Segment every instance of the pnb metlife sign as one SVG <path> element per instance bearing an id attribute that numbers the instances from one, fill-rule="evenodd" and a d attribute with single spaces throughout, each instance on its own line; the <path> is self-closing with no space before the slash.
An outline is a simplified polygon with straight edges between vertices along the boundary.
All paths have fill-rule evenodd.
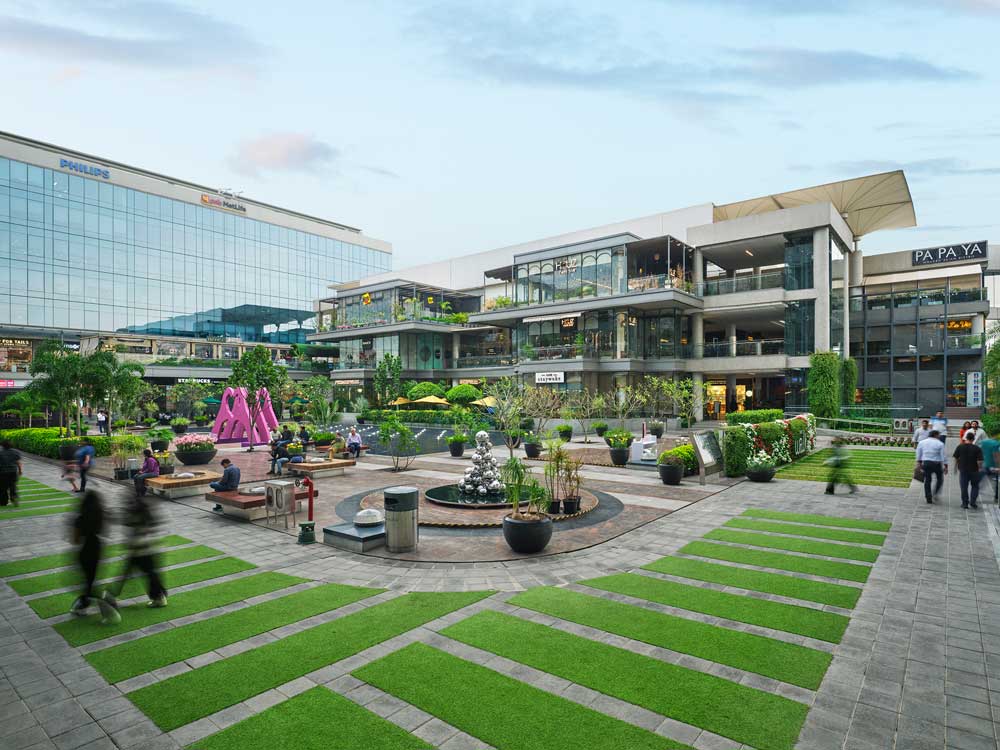
<path id="1" fill-rule="evenodd" d="M 977 242 L 921 249 L 911 251 L 911 265 L 915 266 L 966 261 L 974 262 L 988 260 L 988 241 Z"/>
<path id="2" fill-rule="evenodd" d="M 60 158 L 59 165 L 61 169 L 72 171 L 85 175 L 101 178 L 105 180 L 110 180 L 110 171 L 103 168 L 79 162 L 64 158 Z"/>

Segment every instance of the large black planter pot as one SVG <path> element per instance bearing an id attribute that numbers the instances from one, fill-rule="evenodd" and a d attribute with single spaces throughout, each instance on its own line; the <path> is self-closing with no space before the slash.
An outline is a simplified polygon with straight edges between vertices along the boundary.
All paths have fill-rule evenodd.
<path id="1" fill-rule="evenodd" d="M 531 458 L 535 459 L 539 458 L 542 450 L 541 444 L 535 443 L 524 443 L 523 447 L 527 458 Z"/>
<path id="2" fill-rule="evenodd" d="M 650 428 L 649 432 L 653 435 L 658 439 L 662 438 L 664 430 L 662 426 L 655 428 Z"/>
<path id="3" fill-rule="evenodd" d="M 114 479 L 119 481 L 129 479 L 129 470 L 126 468 L 114 468 Z"/>
<path id="4" fill-rule="evenodd" d="M 749 470 L 745 473 L 748 479 L 755 482 L 768 482 L 772 480 L 775 474 L 775 468 L 771 468 L 754 470 Z"/>
<path id="5" fill-rule="evenodd" d="M 181 434 L 186 433 L 188 429 L 188 425 L 172 425 L 171 428 L 175 434 Z"/>
<path id="6" fill-rule="evenodd" d="M 609 448 L 610 455 L 613 466 L 625 467 L 628 464 L 629 448 Z"/>
<path id="7" fill-rule="evenodd" d="M 548 508 L 547 512 L 551 515 L 560 513 L 561 505 L 561 500 L 555 500 L 548 503 Z"/>
<path id="8" fill-rule="evenodd" d="M 211 461 L 217 453 L 216 449 L 204 451 L 179 451 L 175 452 L 175 456 L 182 464 L 189 465 L 202 465 Z"/>
<path id="9" fill-rule="evenodd" d="M 172 465 L 165 465 L 161 464 L 159 468 L 159 475 L 169 475 L 174 473 L 175 467 Z"/>
<path id="10" fill-rule="evenodd" d="M 603 427 L 595 428 L 595 431 L 598 437 L 602 437 L 609 428 L 607 426 Z"/>
<path id="11" fill-rule="evenodd" d="M 659 464 L 658 469 L 659 475 L 663 483 L 667 485 L 680 485 L 684 472 L 684 465 L 675 464 Z"/>
<path id="12" fill-rule="evenodd" d="M 159 424 L 165 426 L 169 426 L 170 424 L 171 418 L 169 417 L 164 417 L 166 418 L 161 418 L 158 420 Z"/>
<path id="13" fill-rule="evenodd" d="M 465 444 L 460 442 L 450 442 L 449 445 L 449 451 L 452 457 L 460 457 L 464 454 Z"/>
<path id="14" fill-rule="evenodd" d="M 155 452 L 159 452 L 166 451 L 169 446 L 169 440 L 154 440 L 150 442 L 150 448 Z"/>
<path id="15" fill-rule="evenodd" d="M 75 444 L 61 444 L 59 447 L 59 458 L 64 461 L 72 460 L 79 445 Z"/>
<path id="16" fill-rule="evenodd" d="M 542 551 L 551 539 L 552 533 L 552 519 L 547 517 L 541 520 L 535 519 L 516 519 L 506 516 L 503 520 L 503 532 L 505 540 L 513 551 L 522 554 L 533 554 Z"/>
<path id="17" fill-rule="evenodd" d="M 562 499 L 563 513 L 569 515 L 579 512 L 580 508 L 580 503 L 581 501 L 579 497 L 568 497 Z"/>

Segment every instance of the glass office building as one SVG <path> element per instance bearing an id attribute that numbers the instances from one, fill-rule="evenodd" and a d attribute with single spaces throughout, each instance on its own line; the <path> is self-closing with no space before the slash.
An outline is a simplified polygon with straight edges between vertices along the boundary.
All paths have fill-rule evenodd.
<path id="1" fill-rule="evenodd" d="M 95 332 L 278 344 L 302 342 L 317 329 L 312 301 L 324 295 L 328 285 L 390 269 L 391 246 L 347 226 L 318 219 L 122 165 L 13 136 L 0 134 L 0 328 L 24 338 L 79 336 Z"/>

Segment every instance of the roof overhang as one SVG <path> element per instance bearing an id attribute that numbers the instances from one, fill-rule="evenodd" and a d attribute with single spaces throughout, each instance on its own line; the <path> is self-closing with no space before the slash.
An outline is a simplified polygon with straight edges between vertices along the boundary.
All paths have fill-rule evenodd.
<path id="1" fill-rule="evenodd" d="M 822 202 L 830 202 L 842 216 L 856 238 L 877 230 L 906 228 L 916 226 L 916 217 L 907 181 L 902 170 L 860 177 L 721 205 L 714 206 L 714 221 L 718 222 L 758 214 Z"/>

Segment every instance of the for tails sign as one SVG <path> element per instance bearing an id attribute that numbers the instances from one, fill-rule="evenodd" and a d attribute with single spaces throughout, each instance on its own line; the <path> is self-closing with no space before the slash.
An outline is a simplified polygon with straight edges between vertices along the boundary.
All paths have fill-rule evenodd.
<path id="1" fill-rule="evenodd" d="M 977 242 L 921 249 L 911 251 L 911 265 L 916 266 L 941 263 L 968 261 L 974 262 L 986 260 L 988 256 L 988 245 L 986 241 Z"/>

